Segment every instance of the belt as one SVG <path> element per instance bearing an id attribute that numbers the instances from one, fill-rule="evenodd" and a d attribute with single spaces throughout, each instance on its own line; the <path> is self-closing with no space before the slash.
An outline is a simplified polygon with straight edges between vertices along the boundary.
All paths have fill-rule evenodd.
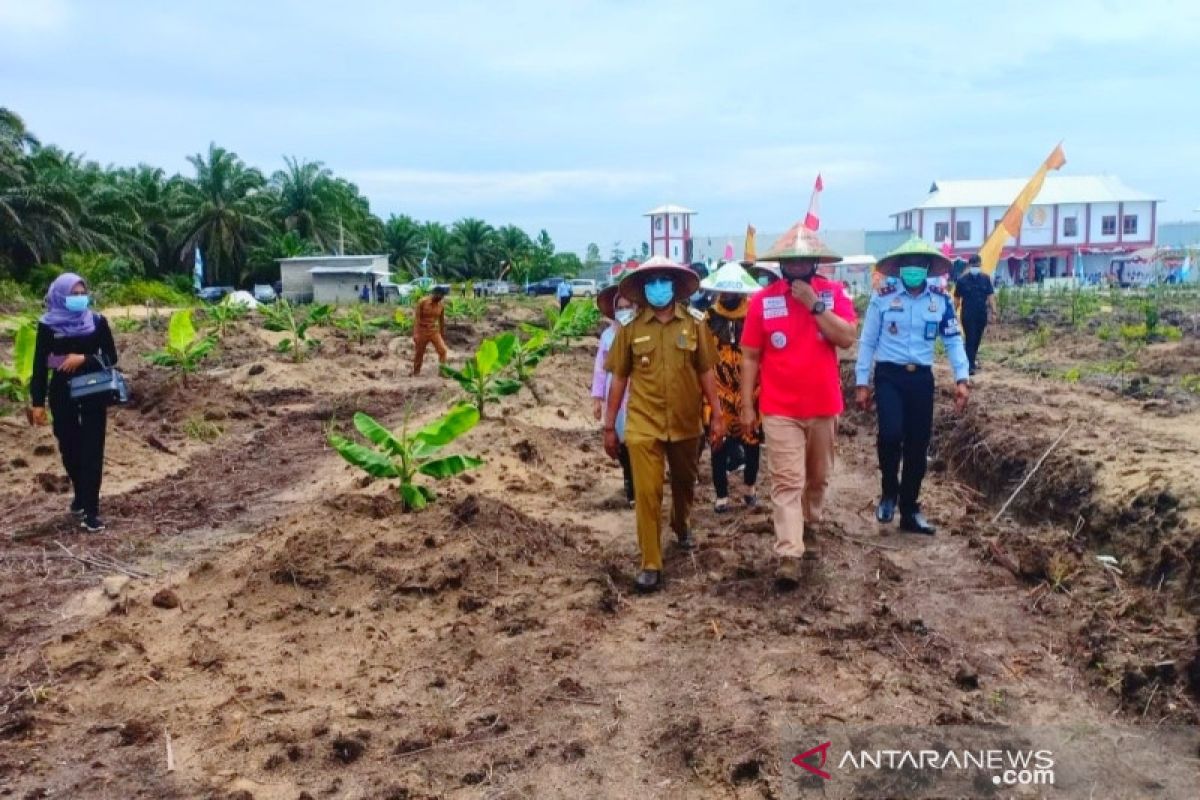
<path id="1" fill-rule="evenodd" d="M 912 363 L 902 364 L 891 362 L 880 362 L 876 367 L 881 367 L 892 368 L 898 370 L 903 370 L 907 372 L 930 371 L 932 366 Z"/>

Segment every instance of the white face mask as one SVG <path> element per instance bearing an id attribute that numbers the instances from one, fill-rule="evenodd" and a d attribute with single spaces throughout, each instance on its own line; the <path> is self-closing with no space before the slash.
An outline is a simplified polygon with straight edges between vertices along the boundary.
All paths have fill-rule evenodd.
<path id="1" fill-rule="evenodd" d="M 969 267 L 969 273 L 973 275 L 979 275 L 982 271 L 981 267 L 977 266 Z"/>
<path id="2" fill-rule="evenodd" d="M 614 315 L 617 322 L 623 326 L 628 325 L 636 316 L 636 310 L 632 308 L 618 309 Z"/>

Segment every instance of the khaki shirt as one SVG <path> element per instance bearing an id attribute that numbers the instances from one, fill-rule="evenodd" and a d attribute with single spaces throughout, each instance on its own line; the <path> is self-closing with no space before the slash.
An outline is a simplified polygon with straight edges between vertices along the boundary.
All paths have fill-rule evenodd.
<path id="1" fill-rule="evenodd" d="M 715 341 L 701 313 L 689 311 L 682 305 L 676 304 L 673 318 L 665 324 L 658 321 L 652 308 L 645 309 L 631 322 L 620 329 L 606 360 L 606 369 L 616 375 L 629 378 L 626 438 L 650 438 L 669 441 L 683 440 L 697 437 L 703 434 L 701 375 L 713 369 L 717 361 Z"/>
<path id="2" fill-rule="evenodd" d="M 445 299 L 435 304 L 432 295 L 428 295 L 419 300 L 415 310 L 414 334 L 430 334 L 444 331 L 445 323 Z"/>

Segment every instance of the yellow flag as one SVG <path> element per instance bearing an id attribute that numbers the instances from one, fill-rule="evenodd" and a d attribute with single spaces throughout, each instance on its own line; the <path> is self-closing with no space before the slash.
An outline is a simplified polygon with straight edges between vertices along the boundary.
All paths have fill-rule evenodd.
<path id="1" fill-rule="evenodd" d="M 1060 143 L 1042 164 L 1007 210 L 999 224 L 995 226 L 979 252 L 982 270 L 989 275 L 993 273 L 1005 244 L 1010 237 L 1016 237 L 1020 230 L 1023 217 L 1041 189 L 1048 171 L 1059 169 L 1067 162 Z"/>
<path id="2" fill-rule="evenodd" d="M 752 263 L 756 261 L 756 230 L 752 225 L 748 224 L 746 234 L 744 247 L 743 262 L 748 262 Z"/>

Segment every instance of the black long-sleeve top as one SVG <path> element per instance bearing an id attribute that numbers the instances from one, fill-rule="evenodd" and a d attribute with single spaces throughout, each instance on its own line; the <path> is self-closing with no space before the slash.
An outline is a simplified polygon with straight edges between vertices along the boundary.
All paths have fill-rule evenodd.
<path id="1" fill-rule="evenodd" d="M 45 405 L 48 385 L 49 355 L 83 354 L 89 358 L 71 377 L 101 370 L 104 366 L 98 356 L 102 355 L 109 367 L 117 364 L 118 356 L 110 326 L 102 315 L 95 314 L 95 328 L 93 332 L 84 336 L 56 337 L 52 329 L 44 323 L 39 323 L 37 330 L 33 371 L 30 387 L 31 403 L 35 408 Z"/>

